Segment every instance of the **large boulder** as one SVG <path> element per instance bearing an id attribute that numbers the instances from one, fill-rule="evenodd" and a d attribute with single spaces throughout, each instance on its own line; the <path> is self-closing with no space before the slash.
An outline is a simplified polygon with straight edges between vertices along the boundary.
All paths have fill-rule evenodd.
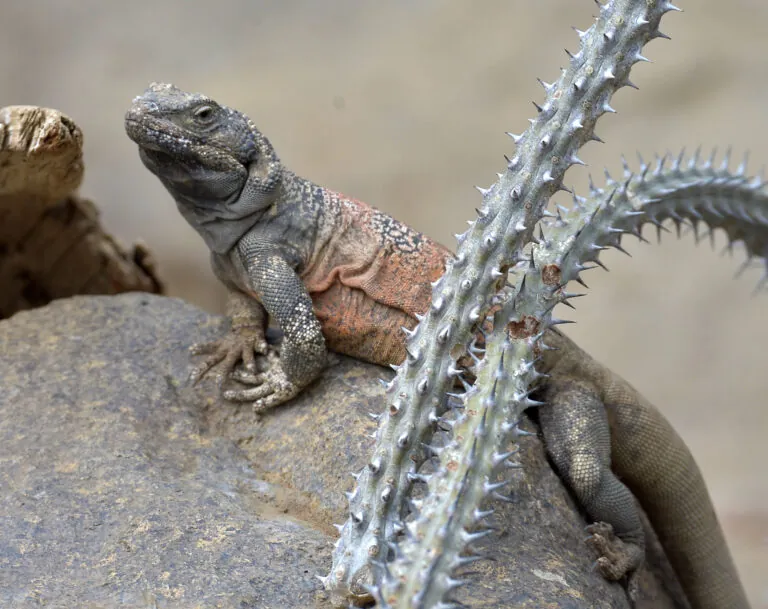
<path id="1" fill-rule="evenodd" d="M 382 409 L 382 391 L 377 379 L 390 372 L 340 356 L 317 383 L 292 403 L 258 416 L 247 407 L 221 402 L 212 381 L 188 387 L 189 345 L 224 333 L 227 322 L 175 299 L 136 293 L 116 296 L 63 299 L 0 322 L 0 605 L 5 607 L 154 608 L 173 607 L 238 608 L 331 607 L 316 574 L 327 574 L 335 531 L 331 524 L 345 520 L 346 501 L 342 493 L 354 483 L 349 473 L 360 469 L 370 452 L 374 425 L 367 412 Z M 603 581 L 591 568 L 594 558 L 584 545 L 584 520 L 547 462 L 540 441 L 534 435 L 521 440 L 522 471 L 515 484 L 515 503 L 498 506 L 499 534 L 488 537 L 485 550 L 497 560 L 478 563 L 469 582 L 456 596 L 470 607 L 628 608 L 623 586 Z M 641 573 L 642 607 L 672 608 L 679 591 L 656 545 L 649 549 L 653 569 Z"/>

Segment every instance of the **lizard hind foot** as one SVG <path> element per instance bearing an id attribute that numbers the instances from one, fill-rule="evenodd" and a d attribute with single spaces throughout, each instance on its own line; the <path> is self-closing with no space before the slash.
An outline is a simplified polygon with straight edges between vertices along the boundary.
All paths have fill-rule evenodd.
<path id="1" fill-rule="evenodd" d="M 595 565 L 596 570 L 607 580 L 616 582 L 626 577 L 626 585 L 629 598 L 634 601 L 638 594 L 638 569 L 644 561 L 645 553 L 642 547 L 634 543 L 620 539 L 615 533 L 613 527 L 605 522 L 597 522 L 585 527 L 589 536 L 585 541 L 598 555 Z"/>

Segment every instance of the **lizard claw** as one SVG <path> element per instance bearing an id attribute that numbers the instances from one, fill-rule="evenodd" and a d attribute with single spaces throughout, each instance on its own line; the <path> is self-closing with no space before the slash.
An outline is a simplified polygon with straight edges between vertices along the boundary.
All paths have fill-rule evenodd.
<path id="1" fill-rule="evenodd" d="M 595 565 L 596 570 L 606 579 L 610 581 L 616 581 L 627 577 L 627 591 L 631 600 L 635 600 L 638 593 L 638 568 L 644 560 L 644 551 L 642 547 L 636 544 L 622 540 L 615 535 L 613 528 L 610 524 L 603 522 L 596 522 L 586 527 L 586 531 L 591 535 L 584 541 L 595 550 L 598 555 Z"/>
<path id="2" fill-rule="evenodd" d="M 194 355 L 206 355 L 205 359 L 191 370 L 188 381 L 193 385 L 197 384 L 212 368 L 219 366 L 220 370 L 216 377 L 220 387 L 227 375 L 231 374 L 239 361 L 243 362 L 245 370 L 255 374 L 257 368 L 255 354 L 266 354 L 268 347 L 262 328 L 247 326 L 232 330 L 225 336 L 214 341 L 192 345 L 189 351 Z"/>
<path id="3" fill-rule="evenodd" d="M 224 399 L 237 402 L 252 402 L 254 411 L 261 412 L 281 404 L 291 399 L 300 393 L 302 387 L 288 379 L 282 367 L 278 354 L 271 349 L 267 354 L 268 368 L 266 372 L 256 373 L 241 369 L 235 370 L 232 374 L 232 379 L 254 386 L 246 389 L 228 390 L 223 392 Z"/>
<path id="4" fill-rule="evenodd" d="M 238 367 L 231 372 L 230 378 L 240 383 L 247 385 L 261 385 L 264 381 L 264 374 L 254 372 L 243 367 Z"/>

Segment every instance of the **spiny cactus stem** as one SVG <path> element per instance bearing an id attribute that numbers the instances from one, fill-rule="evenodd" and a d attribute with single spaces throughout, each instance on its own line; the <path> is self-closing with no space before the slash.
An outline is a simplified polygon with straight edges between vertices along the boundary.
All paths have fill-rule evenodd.
<path id="1" fill-rule="evenodd" d="M 754 258 L 768 259 L 768 194 L 765 182 L 759 177 L 747 177 L 745 162 L 741 162 L 735 174 L 729 170 L 727 162 L 714 167 L 714 152 L 705 162 L 699 162 L 699 150 L 684 164 L 682 153 L 667 167 L 666 157 L 660 158 L 653 171 L 642 160 L 639 171 L 628 178 L 623 189 L 615 186 L 595 193 L 597 199 L 612 194 L 630 199 L 635 210 L 645 212 L 639 216 L 627 216 L 615 227 L 642 239 L 641 230 L 649 222 L 661 230 L 663 221 L 672 220 L 679 231 L 684 222 L 690 225 L 697 242 L 719 228 L 726 233 L 729 249 L 736 242 L 742 242 L 747 253 L 747 265 Z M 768 262 L 766 262 L 762 283 L 768 276 Z M 701 225 L 705 225 L 708 233 L 699 233 Z"/>
<path id="2" fill-rule="evenodd" d="M 327 587 L 336 593 L 371 573 L 370 560 L 386 561 L 389 541 L 402 517 L 412 477 L 424 459 L 420 445 L 430 440 L 435 422 L 445 410 L 445 394 L 453 384 L 456 356 L 465 351 L 478 325 L 489 310 L 491 299 L 501 286 L 498 276 L 520 260 L 524 246 L 533 239 L 533 230 L 551 196 L 561 188 L 565 170 L 578 162 L 577 150 L 593 137 L 594 122 L 604 113 L 613 111 L 608 102 L 615 90 L 626 85 L 631 66 L 646 59 L 639 53 L 647 41 L 660 36 L 658 25 L 662 14 L 675 9 L 667 0 L 613 0 L 602 6 L 597 22 L 581 35 L 581 46 L 555 85 L 549 88 L 539 114 L 519 140 L 517 153 L 509 162 L 506 172 L 483 196 L 483 206 L 442 279 L 433 288 L 432 307 L 407 342 L 408 356 L 390 386 L 388 411 L 380 418 L 376 446 L 369 466 L 361 472 L 356 490 L 350 495 L 350 514 L 335 550 Z"/>
<path id="3" fill-rule="evenodd" d="M 478 367 L 476 387 L 462 398 L 464 407 L 453 424 L 453 440 L 440 450 L 441 469 L 427 479 L 428 491 L 419 515 L 408 527 L 408 538 L 400 544 L 400 554 L 387 570 L 388 574 L 376 592 L 378 606 L 395 608 L 440 606 L 452 589 L 462 584 L 451 575 L 457 567 L 474 560 L 474 556 L 461 556 L 467 543 L 483 535 L 484 531 L 472 530 L 491 513 L 478 511 L 483 500 L 496 494 L 505 481 L 494 483 L 496 475 L 507 468 L 509 453 L 502 450 L 515 435 L 517 421 L 524 409 L 531 404 L 524 389 L 532 382 L 533 366 L 524 366 L 533 359 L 534 339 L 517 342 L 510 340 L 503 325 L 493 333 L 507 336 L 506 340 L 493 340 L 484 362 Z M 523 367 L 518 369 L 505 364 L 505 360 L 519 362 Z"/>
<path id="4" fill-rule="evenodd" d="M 768 211 L 768 201 L 761 181 L 745 178 L 742 169 L 734 176 L 725 168 L 697 167 L 694 160 L 684 170 L 680 165 L 681 156 L 669 170 L 660 169 L 649 175 L 644 165 L 637 176 L 625 169 L 625 181 L 600 191 L 592 200 L 577 199 L 578 204 L 546 222 L 548 237 L 533 247 L 530 259 L 510 298 L 494 318 L 493 331 L 487 339 L 486 357 L 478 367 L 476 385 L 461 398 L 464 407 L 452 425 L 454 439 L 438 451 L 440 464 L 433 476 L 419 478 L 428 482 L 428 492 L 414 521 L 408 524 L 408 536 L 400 542 L 396 560 L 386 568 L 383 583 L 374 589 L 380 606 L 396 608 L 451 606 L 447 595 L 461 583 L 452 573 L 472 557 L 461 556 L 473 534 L 468 532 L 491 512 L 479 510 L 482 501 L 495 494 L 494 476 L 509 455 L 505 448 L 524 408 L 533 404 L 526 395 L 539 376 L 534 369 L 537 351 L 546 346 L 539 342 L 546 329 L 559 322 L 550 318 L 555 305 L 569 297 L 562 289 L 569 280 L 576 278 L 587 261 L 599 262 L 599 254 L 608 247 L 617 247 L 622 234 L 638 231 L 643 223 L 652 221 L 642 210 L 653 210 L 655 214 L 679 220 L 704 217 L 697 207 L 715 207 L 718 221 L 733 220 L 739 234 L 751 234 L 767 254 L 768 223 L 754 220 Z"/>
<path id="5" fill-rule="evenodd" d="M 537 376 L 534 364 L 543 345 L 539 344 L 546 329 L 557 322 L 551 319 L 553 307 L 565 298 L 560 280 L 577 275 L 585 260 L 596 260 L 604 244 L 614 241 L 618 232 L 612 227 L 620 217 L 633 213 L 626 197 L 620 206 L 613 205 L 611 195 L 578 208 L 568 223 L 561 216 L 551 223 L 551 231 L 558 238 L 543 240 L 533 247 L 531 260 L 516 290 L 494 317 L 493 330 L 488 339 L 485 358 L 478 367 L 475 386 L 462 397 L 464 408 L 454 422 L 452 441 L 439 450 L 439 467 L 428 480 L 428 492 L 414 521 L 408 525 L 409 536 L 399 544 L 398 556 L 386 570 L 380 587 L 373 587 L 380 607 L 428 609 L 441 606 L 460 582 L 452 577 L 453 571 L 462 564 L 461 554 L 472 537 L 470 531 L 482 519 L 481 502 L 494 494 L 497 487 L 492 481 L 506 462 L 506 449 L 524 409 L 534 404 L 527 395 Z"/>

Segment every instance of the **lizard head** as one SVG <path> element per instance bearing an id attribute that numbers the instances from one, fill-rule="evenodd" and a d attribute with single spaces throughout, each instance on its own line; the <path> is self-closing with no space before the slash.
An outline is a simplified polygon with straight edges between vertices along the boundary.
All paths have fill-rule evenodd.
<path id="1" fill-rule="evenodd" d="M 146 167 L 157 176 L 174 198 L 182 214 L 215 251 L 226 250 L 250 228 L 274 201 L 274 194 L 281 178 L 281 165 L 270 143 L 244 114 L 220 104 L 203 94 L 186 92 L 170 84 L 152 83 L 143 94 L 135 98 L 125 117 L 125 128 L 128 135 L 138 146 L 140 158 Z"/>

